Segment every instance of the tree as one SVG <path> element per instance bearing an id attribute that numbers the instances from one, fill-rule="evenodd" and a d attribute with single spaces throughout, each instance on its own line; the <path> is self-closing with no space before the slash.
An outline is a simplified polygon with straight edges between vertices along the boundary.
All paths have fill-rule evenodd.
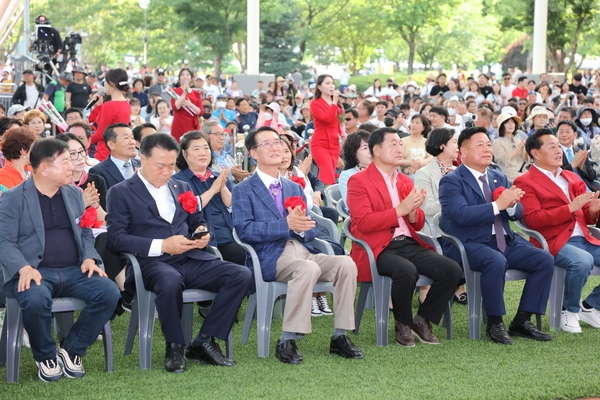
<path id="1" fill-rule="evenodd" d="M 301 55 L 297 48 L 299 39 L 294 28 L 295 16 L 287 11 L 280 18 L 278 22 L 267 21 L 261 23 L 261 40 L 260 69 L 265 72 L 274 74 L 278 76 L 285 76 L 296 68 L 303 68 L 301 64 Z"/>

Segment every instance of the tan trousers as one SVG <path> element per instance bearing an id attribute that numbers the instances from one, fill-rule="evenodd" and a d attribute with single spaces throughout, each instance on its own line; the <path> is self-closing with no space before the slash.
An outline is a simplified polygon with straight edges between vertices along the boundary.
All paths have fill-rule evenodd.
<path id="1" fill-rule="evenodd" d="M 288 286 L 283 323 L 283 331 L 297 333 L 311 333 L 311 309 L 313 290 L 317 281 L 333 282 L 334 288 L 333 297 L 334 309 L 334 327 L 340 329 L 351 330 L 355 329 L 354 316 L 354 301 L 357 283 L 357 268 L 353 260 L 347 256 L 335 256 L 320 254 L 312 254 L 299 242 L 295 240 L 289 240 L 276 264 L 276 281 L 286 282 Z"/>

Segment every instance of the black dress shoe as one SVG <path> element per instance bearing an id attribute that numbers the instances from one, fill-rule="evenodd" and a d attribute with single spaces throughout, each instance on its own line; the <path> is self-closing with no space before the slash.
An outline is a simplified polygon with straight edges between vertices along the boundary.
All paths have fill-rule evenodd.
<path id="1" fill-rule="evenodd" d="M 486 328 L 486 333 L 490 339 L 494 342 L 507 345 L 511 345 L 512 341 L 510 337 L 506 331 L 503 323 L 499 323 L 492 325 L 488 325 Z"/>
<path id="2" fill-rule="evenodd" d="M 303 358 L 297 347 L 295 339 L 290 339 L 285 341 L 278 340 L 276 350 L 276 356 L 280 361 L 284 363 L 297 364 L 303 364 Z"/>
<path id="3" fill-rule="evenodd" d="M 170 342 L 166 342 L 165 368 L 169 372 L 174 372 L 179 373 L 185 371 L 186 367 L 184 356 L 183 358 L 184 345 Z"/>
<path id="4" fill-rule="evenodd" d="M 211 340 L 212 341 L 204 342 L 197 346 L 192 345 L 188 346 L 186 353 L 186 358 L 195 361 L 213 365 L 230 367 L 236 365 L 235 361 L 225 357 L 217 343 Z"/>
<path id="5" fill-rule="evenodd" d="M 332 354 L 336 354 L 342 357 L 354 359 L 360 359 L 364 358 L 363 352 L 351 341 L 347 335 L 342 335 L 334 339 L 332 336 L 330 343 L 330 348 L 329 352 Z"/>
<path id="6" fill-rule="evenodd" d="M 512 336 L 517 336 L 524 337 L 535 340 L 540 341 L 549 341 L 553 339 L 551 335 L 540 331 L 530 322 L 532 321 L 527 321 L 521 325 L 515 324 L 514 321 L 510 324 L 508 333 Z"/>

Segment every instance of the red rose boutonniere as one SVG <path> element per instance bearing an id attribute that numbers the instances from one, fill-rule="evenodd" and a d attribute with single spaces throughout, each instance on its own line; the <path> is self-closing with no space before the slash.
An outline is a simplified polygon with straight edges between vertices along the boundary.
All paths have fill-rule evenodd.
<path id="1" fill-rule="evenodd" d="M 97 210 L 93 207 L 88 207 L 83 214 L 80 219 L 79 225 L 83 228 L 98 228 L 102 225 L 103 221 L 97 220 Z"/>
<path id="2" fill-rule="evenodd" d="M 299 206 L 304 210 L 306 210 L 306 204 L 303 200 L 301 196 L 292 196 L 294 197 L 289 197 L 285 199 L 284 204 L 284 208 L 286 209 L 290 208 L 294 209 Z"/>
<path id="3" fill-rule="evenodd" d="M 496 201 L 500 196 L 506 189 L 504 186 L 500 186 L 494 190 L 492 194 L 493 200 L 494 201 Z"/>
<path id="4" fill-rule="evenodd" d="M 178 196 L 178 200 L 181 204 L 183 209 L 187 212 L 191 214 L 193 214 L 198 208 L 198 200 L 194 194 L 190 191 L 185 191 L 187 192 L 182 193 Z"/>
<path id="5" fill-rule="evenodd" d="M 298 184 L 304 189 L 305 189 L 306 185 L 305 179 L 299 176 L 295 175 L 291 175 L 291 181 L 292 181 Z"/>

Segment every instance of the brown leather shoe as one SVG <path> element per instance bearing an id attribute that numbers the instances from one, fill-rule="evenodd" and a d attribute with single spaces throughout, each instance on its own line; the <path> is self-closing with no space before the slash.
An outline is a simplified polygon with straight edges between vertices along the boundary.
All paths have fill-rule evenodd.
<path id="1" fill-rule="evenodd" d="M 433 334 L 430 322 L 418 315 L 413 318 L 412 333 L 422 342 L 428 344 L 440 344 L 439 339 Z"/>
<path id="2" fill-rule="evenodd" d="M 396 339 L 397 343 L 405 347 L 414 347 L 415 345 L 414 338 L 412 334 L 411 327 L 403 324 L 397 321 L 395 323 Z"/>

